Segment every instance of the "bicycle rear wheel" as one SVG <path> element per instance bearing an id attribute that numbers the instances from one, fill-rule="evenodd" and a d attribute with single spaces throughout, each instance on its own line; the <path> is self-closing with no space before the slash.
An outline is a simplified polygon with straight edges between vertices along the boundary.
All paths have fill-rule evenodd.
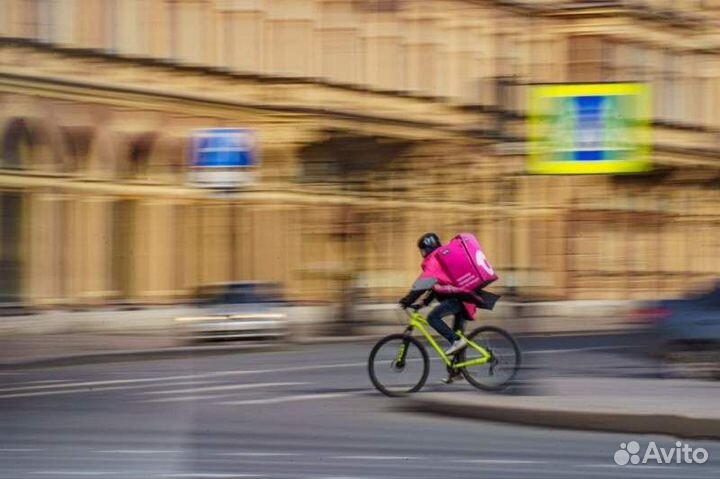
<path id="1" fill-rule="evenodd" d="M 491 326 L 483 326 L 470 333 L 467 338 L 486 349 L 492 355 L 492 359 L 486 364 L 471 366 L 461 369 L 462 374 L 470 384 L 477 388 L 484 390 L 498 390 L 507 386 L 514 378 L 521 365 L 521 354 L 519 346 L 513 337 L 507 332 L 499 328 Z M 470 345 L 459 353 L 459 362 L 469 361 L 481 358 L 482 354 Z"/>
<path id="2" fill-rule="evenodd" d="M 404 334 L 393 334 L 382 339 L 373 347 L 368 360 L 368 370 L 370 378 L 374 386 L 385 395 L 393 397 L 401 396 L 420 390 L 426 382 L 429 371 L 429 360 L 426 350 L 418 340 Z"/>

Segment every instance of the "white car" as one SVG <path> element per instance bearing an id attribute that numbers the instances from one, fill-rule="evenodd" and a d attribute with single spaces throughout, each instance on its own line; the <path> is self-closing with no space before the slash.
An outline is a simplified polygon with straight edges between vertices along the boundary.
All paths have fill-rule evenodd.
<path id="1" fill-rule="evenodd" d="M 194 340 L 229 339 L 278 339 L 287 335 L 287 316 L 283 308 L 285 304 L 280 295 L 280 286 L 275 283 L 242 282 L 205 285 L 198 289 L 197 315 L 176 318 L 176 322 L 181 329 L 181 334 Z"/>

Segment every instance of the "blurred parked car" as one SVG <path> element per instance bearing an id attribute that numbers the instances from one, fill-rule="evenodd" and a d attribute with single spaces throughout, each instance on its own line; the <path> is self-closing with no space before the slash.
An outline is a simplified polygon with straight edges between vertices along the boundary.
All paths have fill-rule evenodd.
<path id="1" fill-rule="evenodd" d="M 280 293 L 280 285 L 273 283 L 247 282 L 236 282 L 206 285 L 199 288 L 198 293 L 197 315 L 175 318 L 182 331 L 189 339 L 199 340 L 222 339 L 276 339 L 287 335 L 287 316 L 283 308 L 286 304 Z"/>
<path id="2" fill-rule="evenodd" d="M 711 290 L 683 299 L 664 300 L 645 304 L 633 312 L 631 319 L 643 327 L 648 334 L 648 343 L 651 354 L 663 360 L 669 373 L 684 375 L 710 375 L 720 379 L 720 280 Z"/>

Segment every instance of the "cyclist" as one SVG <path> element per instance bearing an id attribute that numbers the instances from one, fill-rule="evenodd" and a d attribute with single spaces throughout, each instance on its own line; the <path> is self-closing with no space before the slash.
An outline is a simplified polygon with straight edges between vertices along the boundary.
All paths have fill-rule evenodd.
<path id="1" fill-rule="evenodd" d="M 457 353 L 467 346 L 467 342 L 456 334 L 456 330 L 463 330 L 464 322 L 473 319 L 478 305 L 483 305 L 483 300 L 472 291 L 454 285 L 444 272 L 436 256 L 436 251 L 441 245 L 440 239 L 436 233 L 426 233 L 419 240 L 417 245 L 423 257 L 421 278 L 431 278 L 435 280 L 435 284 L 422 303 L 425 306 L 429 305 L 433 299 L 437 299 L 439 303 L 430 313 L 427 318 L 430 325 L 450 343 L 450 347 L 444 353 L 450 355 Z M 405 308 L 409 307 L 426 292 L 422 290 L 418 291 L 412 290 L 398 302 Z M 454 328 L 452 329 L 444 322 L 443 318 L 454 314 Z M 453 378 L 449 377 L 447 383 Z"/>

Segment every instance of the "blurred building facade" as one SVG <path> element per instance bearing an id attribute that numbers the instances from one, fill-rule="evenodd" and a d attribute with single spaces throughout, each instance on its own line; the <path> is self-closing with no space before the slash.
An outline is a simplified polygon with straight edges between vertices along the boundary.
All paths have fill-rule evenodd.
<path id="1" fill-rule="evenodd" d="M 373 298 L 395 298 L 417 274 L 419 259 L 414 244 L 420 233 L 433 230 L 447 238 L 458 231 L 475 231 L 507 286 L 514 285 L 523 296 L 546 299 L 641 298 L 679 293 L 715 277 L 720 269 L 720 28 L 720 1 L 571 2 L 367 0 L 0 0 L 0 299 L 33 306 L 102 304 L 114 302 L 165 303 L 184 300 L 201 284 L 233 280 L 280 280 L 292 299 L 336 300 L 352 282 Z M 630 176 L 556 177 L 525 175 L 525 92 L 530 82 L 648 81 L 653 88 L 654 172 Z M 214 193 L 187 185 L 189 138 L 195 128 L 248 127 L 259 132 L 262 161 L 257 182 L 231 194 Z"/>

